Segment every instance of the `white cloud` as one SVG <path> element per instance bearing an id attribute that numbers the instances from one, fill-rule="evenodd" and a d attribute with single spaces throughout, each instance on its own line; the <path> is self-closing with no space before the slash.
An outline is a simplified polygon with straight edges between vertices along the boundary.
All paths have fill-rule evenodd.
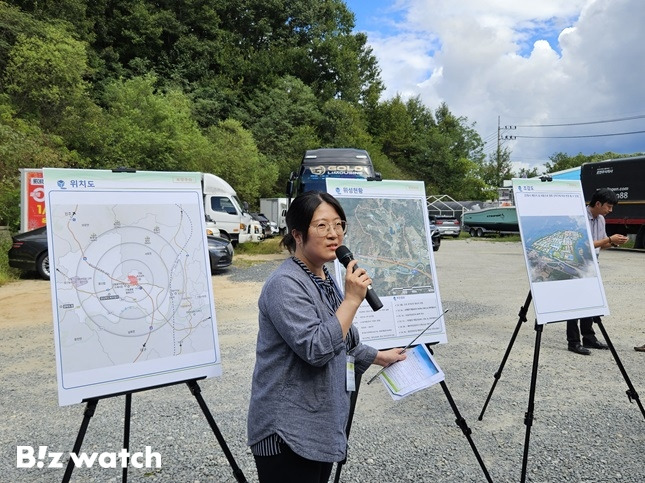
<path id="1" fill-rule="evenodd" d="M 399 93 L 407 97 L 419 94 L 423 102 L 432 109 L 444 100 L 454 114 L 468 117 L 483 138 L 496 133 L 498 115 L 503 125 L 555 124 L 594 121 L 645 114 L 645 89 L 641 86 L 645 67 L 645 31 L 641 26 L 645 13 L 645 3 L 640 0 L 546 0 L 537 1 L 497 0 L 403 0 L 395 5 L 403 10 L 402 21 L 395 33 L 386 37 L 368 31 L 368 38 L 381 67 L 387 98 Z M 518 139 L 507 144 L 513 153 L 512 159 L 518 163 L 538 165 L 555 152 L 563 151 L 572 154 L 608 151 L 625 152 L 645 151 L 645 135 L 577 139 Z M 519 128 L 505 134 L 521 136 L 569 136 L 645 130 L 645 120 L 563 128 Z"/>

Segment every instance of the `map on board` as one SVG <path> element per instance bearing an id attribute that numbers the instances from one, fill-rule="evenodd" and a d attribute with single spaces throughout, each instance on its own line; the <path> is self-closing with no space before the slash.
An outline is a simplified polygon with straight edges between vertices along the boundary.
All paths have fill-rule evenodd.
<path id="1" fill-rule="evenodd" d="M 356 252 L 361 254 L 361 266 L 371 274 L 374 288 L 379 295 L 388 296 L 428 293 L 434 292 L 434 285 L 432 275 L 432 266 L 424 222 L 423 200 L 418 199 L 351 198 L 341 200 L 347 217 L 348 227 L 345 242 Z"/>
<path id="2" fill-rule="evenodd" d="M 201 191 L 140 191 L 129 189 L 116 193 L 101 187 L 101 175 L 81 169 L 74 177 L 92 181 L 97 190 L 58 189 L 48 192 L 48 229 L 52 292 L 59 377 L 59 398 L 62 404 L 75 402 L 77 391 L 83 396 L 112 393 L 173 380 L 172 374 L 183 379 L 194 374 L 194 369 L 219 363 L 218 346 L 208 258 L 205 243 Z M 214 375 L 198 369 L 200 376 Z"/>
<path id="3" fill-rule="evenodd" d="M 591 277 L 596 276 L 594 260 L 589 245 L 587 235 L 586 218 L 582 216 L 577 217 L 561 216 L 532 216 L 522 218 L 523 240 L 530 269 L 529 274 L 532 282 L 543 282 Z"/>
<path id="4" fill-rule="evenodd" d="M 405 346 L 417 336 L 423 334 L 418 343 L 447 342 L 446 328 L 438 285 L 431 242 L 424 183 L 419 181 L 386 180 L 375 182 L 327 178 L 327 190 L 336 197 L 345 212 L 347 223 L 347 233 L 343 242 L 352 252 L 359 265 L 367 270 L 372 280 L 373 287 L 384 307 L 375 312 L 365 301 L 359 308 L 353 322 L 360 330 L 361 340 L 379 349 Z M 336 261 L 339 286 L 343 287 L 344 268 Z"/>

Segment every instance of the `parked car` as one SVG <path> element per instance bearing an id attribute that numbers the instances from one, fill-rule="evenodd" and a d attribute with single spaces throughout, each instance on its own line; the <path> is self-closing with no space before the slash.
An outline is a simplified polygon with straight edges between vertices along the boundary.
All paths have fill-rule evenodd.
<path id="1" fill-rule="evenodd" d="M 9 266 L 18 269 L 29 272 L 37 272 L 39 276 L 45 280 L 50 280 L 50 274 L 46 226 L 31 231 L 19 234 L 13 236 L 13 243 L 8 253 Z M 224 238 L 207 235 L 211 274 L 230 266 L 233 259 L 233 248 L 231 242 Z"/>
<path id="2" fill-rule="evenodd" d="M 278 226 L 276 222 L 270 221 L 270 226 L 272 235 L 274 236 L 280 234 L 280 231 Z"/>
<path id="3" fill-rule="evenodd" d="M 207 236 L 209 256 L 211 269 L 211 273 L 215 273 L 223 269 L 228 267 L 232 264 L 234 251 L 233 246 L 230 240 L 221 237 L 211 236 Z"/>
<path id="4" fill-rule="evenodd" d="M 443 215 L 430 215 L 431 221 L 435 223 L 442 237 L 443 236 L 452 236 L 456 238 L 459 237 L 461 230 L 461 224 L 459 218 L 453 216 Z"/>
<path id="5" fill-rule="evenodd" d="M 250 214 L 253 219 L 259 222 L 262 228 L 262 233 L 264 238 L 268 238 L 274 236 L 270 225 L 270 221 L 264 214 L 255 212 L 251 212 Z"/>
<path id="6" fill-rule="evenodd" d="M 210 236 L 215 236 L 220 237 L 222 236 L 220 231 L 216 224 L 209 215 L 206 215 L 205 218 L 206 234 Z"/>
<path id="7" fill-rule="evenodd" d="M 432 245 L 432 248 L 435 252 L 439 250 L 441 242 L 441 235 L 437 227 L 433 222 L 432 217 L 430 217 L 430 229 Z"/>
<path id="8" fill-rule="evenodd" d="M 46 226 L 12 236 L 13 243 L 8 253 L 9 266 L 15 268 L 25 271 L 36 271 L 44 280 L 49 280 L 50 276 Z"/>

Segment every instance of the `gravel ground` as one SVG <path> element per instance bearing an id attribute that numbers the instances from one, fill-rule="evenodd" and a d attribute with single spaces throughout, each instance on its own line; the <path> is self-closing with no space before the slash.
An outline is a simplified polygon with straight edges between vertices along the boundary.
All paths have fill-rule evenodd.
<path id="1" fill-rule="evenodd" d="M 448 344 L 435 347 L 435 356 L 446 375 L 446 386 L 472 433 L 471 438 L 494 482 L 520 481 L 526 430 L 524 418 L 528 403 L 535 338 L 532 307 L 527 322 L 522 325 L 482 421 L 477 420 L 518 321 L 518 309 L 524 304 L 529 288 L 520 243 L 445 239 L 435 256 L 442 301 L 447 313 Z M 567 352 L 564 323 L 545 325 L 540 348 L 533 423 L 530 436 L 527 482 L 645 482 L 645 418 L 636 403 L 630 403 L 625 393 L 628 386 L 610 352 L 594 350 L 590 357 Z M 0 482 L 60 482 L 64 468 L 16 468 L 16 446 L 47 446 L 49 452 L 70 452 L 82 421 L 84 405 L 58 407 L 57 400 L 49 283 L 33 279 L 0 287 L 1 360 L 0 375 Z M 361 385 L 350 438 L 350 459 L 342 469 L 341 482 L 483 482 L 484 474 L 466 437 L 455 423 L 455 414 L 439 384 L 394 403 L 380 384 Z M 200 382 L 202 393 L 236 462 L 249 482 L 257 481 L 253 460 L 245 444 L 245 425 L 253 366 L 257 318 L 256 301 L 263 281 L 281 260 L 274 259 L 213 277 L 224 376 Z M 162 456 L 162 468 L 129 469 L 128 482 L 233 482 L 233 472 L 194 397 L 184 384 L 133 394 L 130 445 L 131 451 L 144 451 L 146 445 Z M 605 326 L 627 374 L 643 402 L 645 398 L 645 354 L 635 352 L 632 347 L 645 343 L 644 303 L 645 255 L 615 250 L 602 253 L 600 266 L 612 315 L 603 318 Z M 123 445 L 124 397 L 101 399 L 89 427 L 81 450 L 89 453 L 118 452 Z M 121 469 L 95 468 L 75 468 L 71 481 L 94 482 L 121 481 Z"/>

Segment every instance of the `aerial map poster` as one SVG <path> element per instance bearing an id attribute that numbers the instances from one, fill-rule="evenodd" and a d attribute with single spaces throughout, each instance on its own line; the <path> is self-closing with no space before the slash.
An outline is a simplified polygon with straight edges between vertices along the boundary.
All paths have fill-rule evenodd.
<path id="1" fill-rule="evenodd" d="M 384 307 L 375 313 L 366 302 L 361 305 L 355 319 L 362 340 L 379 349 L 405 346 L 432 324 L 416 342 L 423 343 L 447 341 L 444 317 L 439 317 L 443 312 L 441 303 L 431 242 L 424 184 L 419 181 L 372 181 L 327 178 L 327 190 L 339 200 L 347 217 L 347 232 L 344 242 L 358 261 L 359 265 L 367 270 L 373 281 L 373 288 L 383 303 Z M 340 287 L 344 287 L 344 269 L 336 260 L 335 270 Z"/>
<path id="2" fill-rule="evenodd" d="M 520 230 L 536 317 L 539 324 L 591 316 L 607 315 L 609 311 L 587 220 L 587 213 L 580 182 L 575 180 L 556 180 L 545 182 L 538 179 L 513 179 L 513 187 Z"/>
<path id="3" fill-rule="evenodd" d="M 221 365 L 204 222 L 200 173 L 118 172 L 99 170 L 45 169 L 44 175 L 59 404 L 66 405 L 89 399 L 193 379 L 221 375 Z"/>

